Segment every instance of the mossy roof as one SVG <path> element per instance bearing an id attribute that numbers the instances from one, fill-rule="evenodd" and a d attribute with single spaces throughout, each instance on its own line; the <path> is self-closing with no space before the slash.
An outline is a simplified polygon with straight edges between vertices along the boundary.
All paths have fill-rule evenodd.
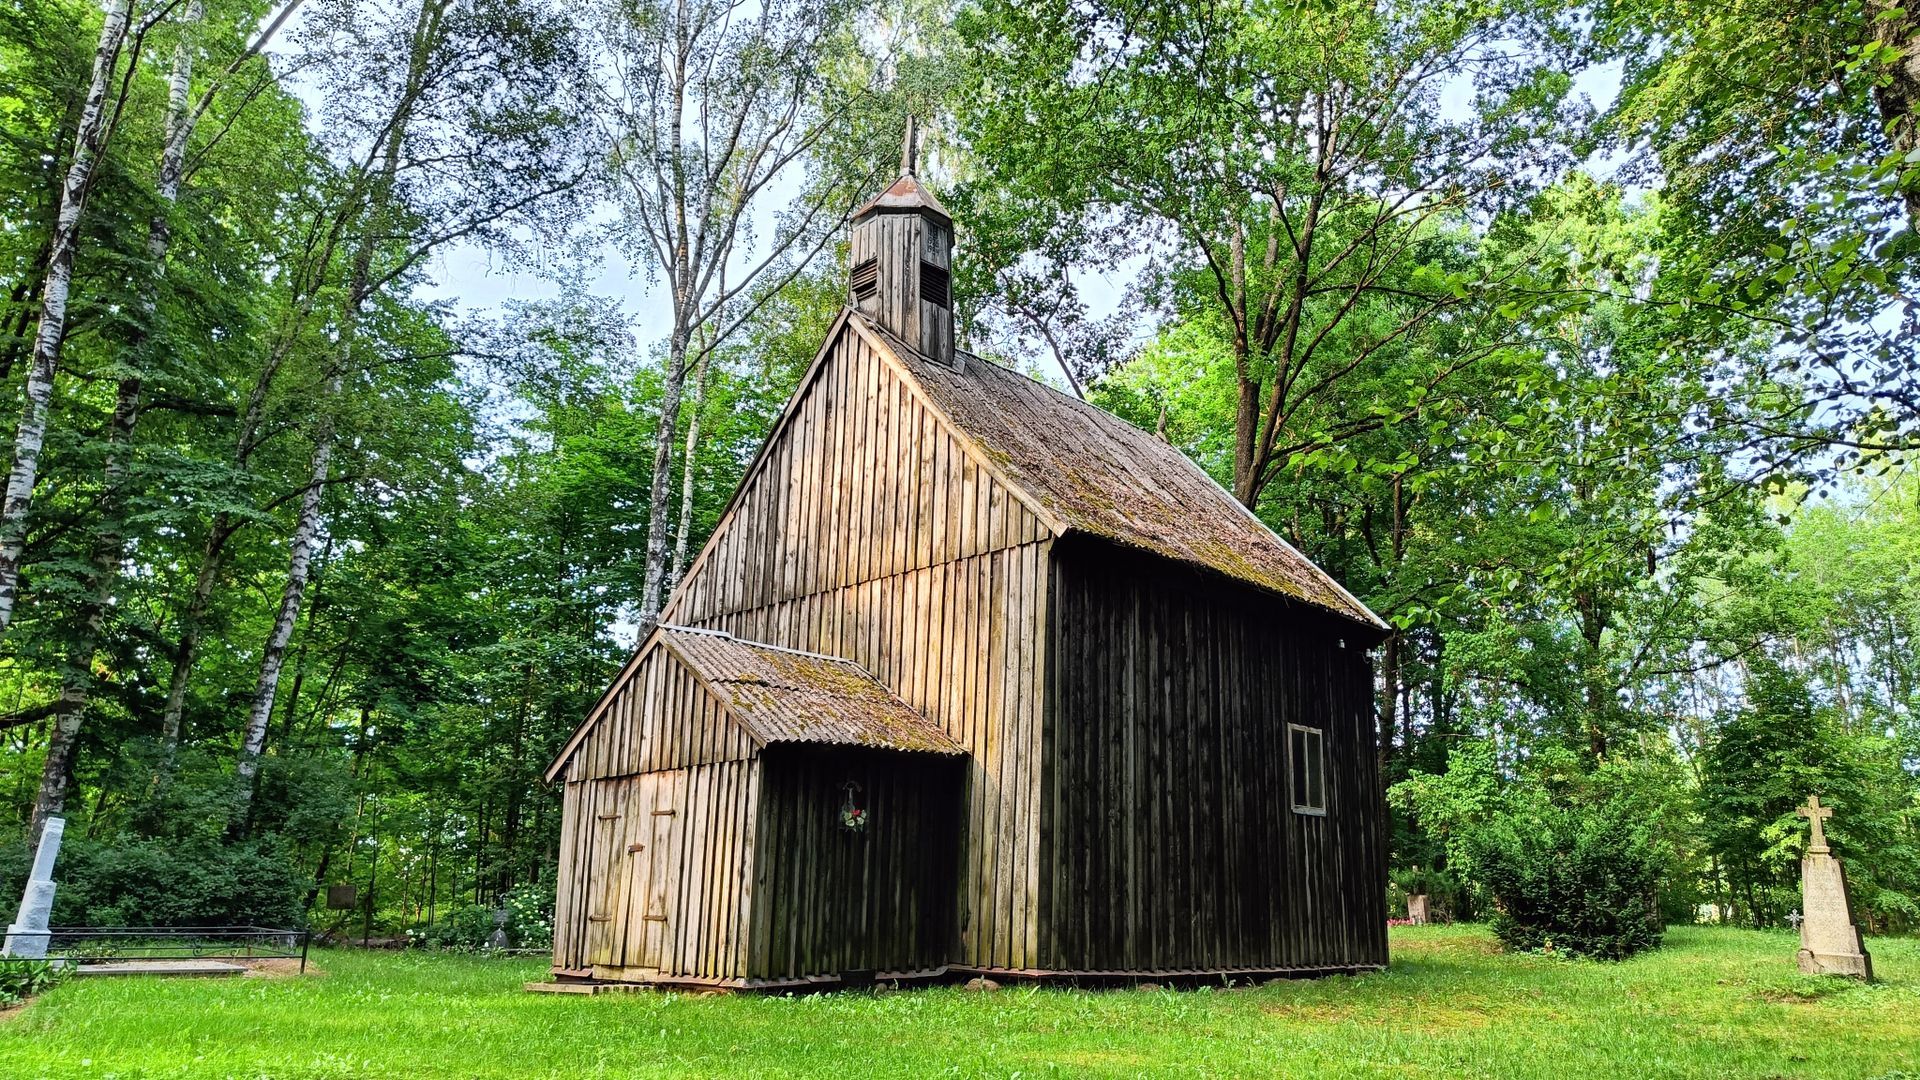
<path id="1" fill-rule="evenodd" d="M 694 673 L 760 745 L 795 743 L 857 746 L 943 754 L 964 754 L 966 750 L 855 663 L 849 661 L 740 639 L 718 631 L 662 626 L 658 643 Z"/>
<path id="2" fill-rule="evenodd" d="M 855 313 L 863 328 L 883 342 L 954 424 L 1017 486 L 1063 527 L 1221 574 L 1305 603 L 1379 631 L 1386 625 L 1324 571 L 1275 534 L 1178 449 L 1101 409 L 1012 370 L 962 351 L 955 366 L 930 359 Z"/>

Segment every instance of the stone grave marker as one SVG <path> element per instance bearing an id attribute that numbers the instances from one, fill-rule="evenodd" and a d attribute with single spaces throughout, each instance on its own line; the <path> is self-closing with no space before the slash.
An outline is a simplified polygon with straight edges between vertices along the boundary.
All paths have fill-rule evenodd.
<path id="1" fill-rule="evenodd" d="M 1430 923 L 1430 897 L 1426 894 L 1415 894 L 1407 896 L 1407 906 L 1409 922 L 1415 925 L 1426 925 Z"/>
<path id="2" fill-rule="evenodd" d="M 1803 917 L 1799 925 L 1801 945 L 1797 955 L 1800 969 L 1808 974 L 1834 974 L 1872 980 L 1871 959 L 1865 948 L 1852 912 L 1843 867 L 1826 843 L 1823 822 L 1833 814 L 1832 808 L 1821 806 L 1817 794 L 1795 812 L 1811 822 L 1811 842 L 1802 862 Z"/>
<path id="3" fill-rule="evenodd" d="M 50 918 L 55 892 L 55 885 L 51 877 L 64 832 L 64 818 L 50 816 L 45 822 L 29 877 L 25 887 L 16 919 L 8 928 L 4 951 L 6 956 L 43 959 L 48 951 Z"/>

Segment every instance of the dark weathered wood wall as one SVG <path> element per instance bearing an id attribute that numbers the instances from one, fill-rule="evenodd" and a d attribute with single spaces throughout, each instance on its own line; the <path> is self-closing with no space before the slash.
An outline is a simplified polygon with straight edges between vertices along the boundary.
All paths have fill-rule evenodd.
<path id="1" fill-rule="evenodd" d="M 855 660 L 972 752 L 965 808 L 960 961 L 977 966 L 1030 967 L 1037 945 L 1040 723 L 1049 528 L 974 456 L 900 371 L 864 337 L 850 328 L 815 370 L 665 613 L 666 621 L 725 630 L 741 637 Z"/>
<path id="2" fill-rule="evenodd" d="M 776 747 L 766 753 L 755 831 L 754 905 L 750 914 L 749 977 L 779 979 L 843 971 L 921 971 L 945 965 L 957 944 L 956 900 L 960 837 L 957 825 L 965 763 L 951 757 L 855 749 Z M 847 780 L 860 785 L 857 803 L 868 811 L 868 826 L 860 835 L 842 828 L 839 815 Z"/>
<path id="3" fill-rule="evenodd" d="M 1376 965 L 1386 963 L 1384 821 L 1373 732 L 1371 664 L 1358 639 L 1339 646 L 1341 627 L 1260 594 L 1091 541 L 1066 541 L 1057 547 L 1052 576 L 1047 735 L 1040 964 L 1051 971 L 1301 969 Z M 1328 774 L 1327 814 L 1321 817 L 1293 813 L 1288 786 L 1286 725 L 1291 722 L 1324 728 Z"/>
<path id="4" fill-rule="evenodd" d="M 633 666 L 632 678 L 609 699 L 602 720 L 578 746 L 567 768 L 557 877 L 554 958 L 555 970 L 614 979 L 643 979 L 666 975 L 729 979 L 744 973 L 743 919 L 751 889 L 751 829 L 759 779 L 751 741 L 685 667 L 663 650 L 654 649 Z"/>

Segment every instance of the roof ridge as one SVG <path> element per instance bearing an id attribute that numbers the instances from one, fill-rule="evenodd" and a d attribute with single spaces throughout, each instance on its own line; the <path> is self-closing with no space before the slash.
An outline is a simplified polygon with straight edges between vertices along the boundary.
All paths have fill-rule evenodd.
<path id="1" fill-rule="evenodd" d="M 838 663 L 851 667 L 873 679 L 873 675 L 857 662 L 845 657 L 794 648 L 743 638 L 725 631 L 667 623 L 658 623 L 657 628 L 665 631 L 680 632 L 720 638 L 738 643 L 748 647 L 768 650 Z"/>

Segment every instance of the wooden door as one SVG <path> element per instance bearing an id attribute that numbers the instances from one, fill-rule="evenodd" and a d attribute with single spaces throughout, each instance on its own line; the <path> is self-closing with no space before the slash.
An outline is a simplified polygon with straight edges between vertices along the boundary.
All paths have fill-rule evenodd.
<path id="1" fill-rule="evenodd" d="M 597 968 L 620 964 L 621 915 L 620 899 L 624 891 L 624 868 L 618 853 L 627 829 L 626 784 L 619 781 L 596 780 L 584 784 L 581 827 L 588 830 L 586 898 L 587 923 L 585 938 L 587 963 Z"/>
<path id="2" fill-rule="evenodd" d="M 668 966 L 677 914 L 671 909 L 676 898 L 683 819 L 679 796 L 684 790 L 685 769 L 641 774 L 632 800 L 634 841 L 629 844 L 630 876 L 627 891 L 631 921 L 626 960 L 629 965 L 656 971 Z"/>

